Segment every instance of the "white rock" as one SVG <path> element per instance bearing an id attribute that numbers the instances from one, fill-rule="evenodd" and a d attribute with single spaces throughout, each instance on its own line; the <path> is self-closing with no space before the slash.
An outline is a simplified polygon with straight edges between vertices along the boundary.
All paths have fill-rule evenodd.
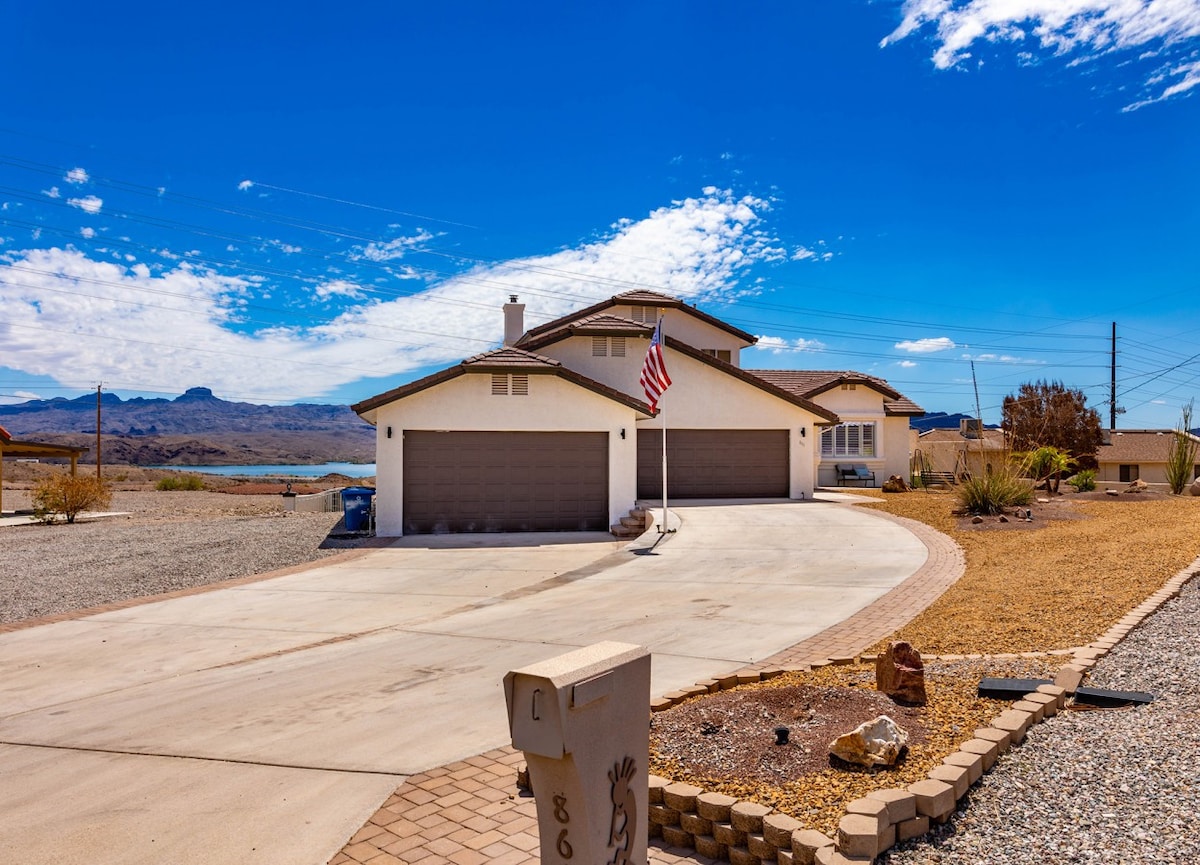
<path id="1" fill-rule="evenodd" d="M 840 736 L 831 743 L 829 749 L 831 754 L 847 762 L 865 766 L 894 765 L 908 741 L 908 736 L 889 716 L 881 715 L 874 719 L 864 723 L 851 732 Z"/>

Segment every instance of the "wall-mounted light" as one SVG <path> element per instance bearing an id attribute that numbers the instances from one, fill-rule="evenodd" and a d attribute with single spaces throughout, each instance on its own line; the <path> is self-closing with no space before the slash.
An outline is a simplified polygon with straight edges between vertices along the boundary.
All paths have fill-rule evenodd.
<path id="1" fill-rule="evenodd" d="M 623 441 L 626 437 L 626 431 L 623 427 L 620 431 L 620 436 Z"/>
<path id="2" fill-rule="evenodd" d="M 392 437 L 392 427 L 387 425 L 386 430 L 386 437 L 389 439 L 393 438 Z"/>
<path id="3" fill-rule="evenodd" d="M 805 439 L 806 435 L 806 427 L 801 426 L 800 431 L 800 437 Z"/>

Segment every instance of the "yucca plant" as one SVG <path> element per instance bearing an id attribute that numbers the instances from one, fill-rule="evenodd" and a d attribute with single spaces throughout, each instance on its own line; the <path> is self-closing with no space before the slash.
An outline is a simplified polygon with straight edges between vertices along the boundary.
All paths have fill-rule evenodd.
<path id="1" fill-rule="evenodd" d="M 1031 501 L 1033 488 L 1031 482 L 1020 474 L 1011 463 L 1006 462 L 1001 468 L 981 475 L 965 478 L 955 490 L 960 505 L 969 513 L 980 515 L 994 515 L 1002 513 L 1009 508 L 1028 505 Z"/>

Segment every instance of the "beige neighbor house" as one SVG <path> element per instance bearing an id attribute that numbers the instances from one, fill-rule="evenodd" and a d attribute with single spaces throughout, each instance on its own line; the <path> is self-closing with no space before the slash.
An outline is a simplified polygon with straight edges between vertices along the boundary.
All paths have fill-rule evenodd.
<path id="1" fill-rule="evenodd" d="M 999 429 L 976 429 L 975 424 L 963 421 L 958 430 L 937 428 L 921 432 L 914 429 L 910 431 L 913 460 L 913 474 L 931 475 L 933 480 L 950 480 L 957 481 L 969 476 L 979 477 L 1004 466 L 1009 452 L 1003 431 Z"/>
<path id="2" fill-rule="evenodd" d="M 1116 430 L 1104 432 L 1104 443 L 1100 446 L 1097 456 L 1098 465 L 1097 483 L 1126 484 L 1139 480 L 1151 484 L 1167 484 L 1166 469 L 1168 452 L 1175 435 L 1173 430 Z M 1200 464 L 1193 467 L 1191 479 L 1200 478 Z M 1200 445 L 1200 437 L 1187 433 L 1190 439 Z"/>
<path id="3" fill-rule="evenodd" d="M 863 464 L 874 472 L 877 486 L 891 474 L 908 475 L 908 417 L 924 412 L 880 379 L 851 372 L 741 369 L 741 350 L 755 344 L 757 338 L 673 297 L 635 290 L 525 331 L 523 305 L 514 297 L 504 307 L 505 345 L 356 404 L 354 410 L 377 429 L 376 531 L 381 536 L 450 532 L 607 530 L 640 501 L 659 499 L 662 487 L 662 430 L 667 429 L 668 498 L 808 498 L 819 484 L 836 484 L 836 464 Z M 665 365 L 672 382 L 653 414 L 638 379 L 655 325 L 661 316 Z"/>

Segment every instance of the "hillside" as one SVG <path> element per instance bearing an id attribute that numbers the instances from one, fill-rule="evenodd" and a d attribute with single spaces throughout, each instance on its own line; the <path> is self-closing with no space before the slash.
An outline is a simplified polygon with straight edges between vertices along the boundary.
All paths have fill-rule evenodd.
<path id="1" fill-rule="evenodd" d="M 196 387 L 173 399 L 122 399 L 113 393 L 101 395 L 102 458 L 105 464 L 156 465 L 193 465 L 281 463 L 313 464 L 333 461 L 374 462 L 374 430 L 345 405 L 307 404 L 271 406 L 221 400 L 209 388 Z M 96 400 L 92 394 L 74 399 L 32 400 L 24 403 L 0 406 L 0 423 L 16 438 L 95 448 Z M 94 462 L 94 456 L 89 452 L 81 462 Z"/>

